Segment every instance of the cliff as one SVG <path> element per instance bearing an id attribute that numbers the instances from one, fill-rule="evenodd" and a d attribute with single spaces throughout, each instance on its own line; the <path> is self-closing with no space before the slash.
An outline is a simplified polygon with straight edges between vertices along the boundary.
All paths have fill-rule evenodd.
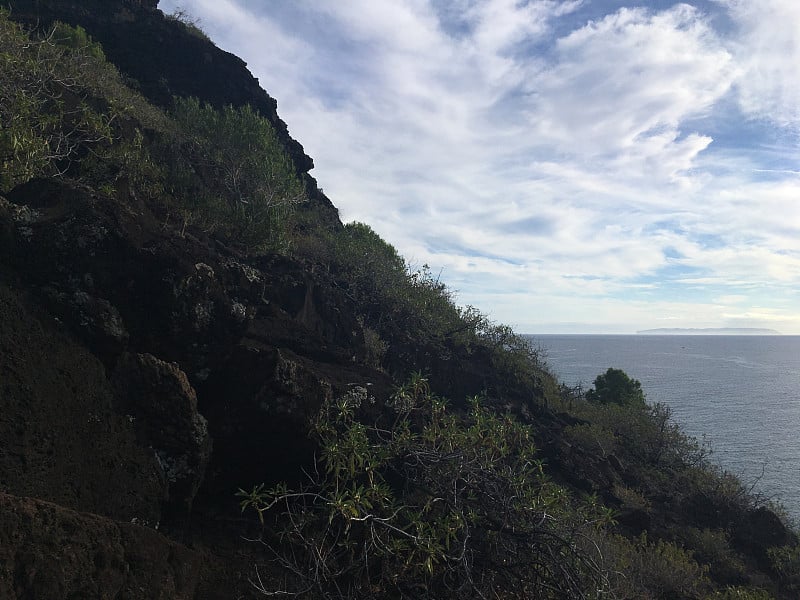
<path id="1" fill-rule="evenodd" d="M 425 271 L 410 272 L 403 258 L 365 225 L 344 225 L 307 170 L 314 164 L 277 115 L 276 102 L 259 87 L 243 62 L 159 11 L 153 0 L 15 0 L 10 18 L 47 36 L 30 38 L 1 15 L 0 120 L 17 137 L 0 136 L 0 395 L 0 598 L 224 598 L 257 596 L 256 565 L 266 591 L 289 591 L 286 559 L 308 548 L 281 533 L 281 519 L 241 510 L 237 489 L 251 494 L 248 508 L 263 508 L 260 484 L 316 498 L 308 508 L 292 504 L 286 514 L 307 518 L 309 539 L 341 523 L 335 542 L 339 562 L 315 565 L 339 573 L 313 582 L 305 597 L 472 597 L 480 590 L 505 597 L 591 597 L 590 586 L 626 597 L 702 597 L 736 587 L 791 598 L 798 582 L 790 571 L 797 537 L 768 506 L 749 495 L 738 481 L 713 469 L 659 409 L 598 406 L 558 384 L 534 348 L 474 310 L 458 308 L 446 287 Z M 286 165 L 287 190 L 298 180 L 304 191 L 264 217 L 228 200 L 217 155 L 198 119 L 233 127 L 251 123 L 274 164 Z M 393 531 L 401 533 L 356 562 L 360 545 L 347 537 Z M 344 497 L 325 487 L 332 472 L 353 487 Z M 259 185 L 235 191 L 257 200 Z M 375 494 L 366 511 L 359 489 Z M 55 29 L 58 21 L 81 27 Z M 174 97 L 196 97 L 197 106 Z"/>

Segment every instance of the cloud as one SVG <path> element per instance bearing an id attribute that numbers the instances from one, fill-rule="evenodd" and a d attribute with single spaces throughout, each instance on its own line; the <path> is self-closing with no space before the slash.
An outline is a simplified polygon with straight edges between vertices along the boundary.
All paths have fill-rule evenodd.
<path id="1" fill-rule="evenodd" d="M 571 322 L 656 326 L 665 318 L 691 326 L 720 326 L 723 314 L 772 314 L 800 332 L 791 312 L 800 280 L 800 181 L 795 168 L 800 155 L 790 144 L 800 99 L 795 32 L 799 9 L 793 0 L 768 0 L 765 5 L 736 0 L 717 0 L 718 15 L 681 3 L 667 9 L 621 8 L 588 20 L 582 18 L 596 3 L 504 0 L 354 0 L 350 2 L 307 0 L 265 4 L 246 0 L 195 0 L 186 2 L 221 46 L 243 56 L 264 87 L 279 100 L 279 113 L 316 163 L 314 174 L 347 220 L 367 221 L 415 265 L 427 263 L 458 291 L 458 298 L 522 329 Z M 742 303 L 716 300 L 748 297 L 757 312 Z"/>
<path id="2" fill-rule="evenodd" d="M 678 5 L 671 9 L 657 13 L 642 9 L 622 9 L 598 21 L 589 23 L 557 41 L 555 47 L 557 62 L 532 79 L 527 89 L 533 100 L 529 113 L 535 135 L 561 151 L 587 158 L 606 159 L 611 165 L 646 171 L 648 177 L 665 175 L 670 178 L 691 167 L 693 159 L 712 142 L 711 138 L 694 132 L 684 135 L 679 128 L 683 121 L 706 112 L 727 93 L 736 73 L 731 56 L 697 10 L 687 5 Z"/>
<path id="3" fill-rule="evenodd" d="M 796 132 L 800 121 L 800 81 L 797 77 L 797 66 L 800 62 L 800 39 L 797 34 L 800 24 L 800 4 L 794 0 L 763 0 L 757 3 L 746 0 L 717 0 L 728 10 L 738 29 L 738 35 L 730 44 L 742 66 L 743 72 L 737 83 L 740 103 L 745 113 L 755 118 L 770 120 L 780 126 L 791 126 Z"/>

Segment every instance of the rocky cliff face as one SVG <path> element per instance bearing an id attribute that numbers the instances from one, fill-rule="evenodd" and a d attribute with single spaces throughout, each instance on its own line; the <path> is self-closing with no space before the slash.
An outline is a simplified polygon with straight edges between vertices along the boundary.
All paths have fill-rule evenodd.
<path id="1" fill-rule="evenodd" d="M 345 391 L 349 384 L 371 382 L 379 395 L 389 386 L 386 376 L 353 361 L 364 341 L 347 300 L 301 265 L 286 258 L 249 259 L 203 238 L 177 237 L 146 212 L 97 198 L 90 190 L 55 180 L 34 180 L 0 200 L 0 244 L 3 256 L 0 289 L 0 366 L 3 409 L 0 414 L 0 504 L 7 519 L 0 531 L 0 548 L 17 548 L 12 560 L 2 562 L 0 580 L 10 591 L 3 598 L 28 597 L 22 590 L 40 590 L 38 597 L 59 598 L 83 591 L 77 571 L 87 560 L 116 565 L 131 575 L 106 582 L 107 569 L 97 568 L 90 587 L 103 597 L 210 597 L 215 584 L 224 589 L 242 575 L 225 560 L 195 553 L 153 533 L 142 533 L 119 522 L 157 529 L 202 549 L 222 542 L 237 545 L 237 526 L 209 534 L 208 519 L 237 519 L 236 488 L 296 476 L 301 465 L 310 464 L 313 448 L 303 442 L 307 418 L 327 396 Z M 150 582 L 161 595 L 122 593 L 140 577 L 130 555 L 151 555 L 153 545 L 159 553 L 186 555 L 192 575 L 178 585 L 172 572 Z M 76 560 L 59 562 L 65 573 L 51 576 L 62 583 L 31 583 L 47 562 L 59 561 L 65 526 L 87 533 L 73 544 Z M 198 575 L 196 568 L 204 560 L 215 566 Z M 201 581 L 220 572 L 223 581 Z M 47 544 L 31 539 L 33 529 Z"/>
<path id="2" fill-rule="evenodd" d="M 43 178 L 18 187 L 0 199 L 0 546 L 0 598 L 231 598 L 249 594 L 248 574 L 259 546 L 240 542 L 251 521 L 241 518 L 234 493 L 239 487 L 297 477 L 301 466 L 311 464 L 314 448 L 305 440 L 308 417 L 326 397 L 346 391 L 349 385 L 371 383 L 376 396 L 388 393 L 388 376 L 363 365 L 364 336 L 347 297 L 303 264 L 281 256 L 250 258 L 207 237 L 177 236 L 138 201 L 112 202 L 77 184 Z M 213 104 L 252 105 L 270 119 L 287 147 L 317 209 L 328 215 L 329 227 L 341 227 L 336 211 L 307 172 L 313 165 L 277 115 L 275 101 L 263 91 L 239 59 L 192 35 L 157 11 L 155 0 L 82 1 L 20 0 L 13 5 L 13 18 L 42 26 L 57 20 L 81 25 L 102 44 L 109 58 L 155 103 L 170 104 L 173 95 L 193 95 Z"/>

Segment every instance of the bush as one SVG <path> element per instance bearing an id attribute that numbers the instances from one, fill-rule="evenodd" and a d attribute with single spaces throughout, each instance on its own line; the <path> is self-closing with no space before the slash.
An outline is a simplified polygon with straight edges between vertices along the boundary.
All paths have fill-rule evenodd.
<path id="1" fill-rule="evenodd" d="M 292 492 L 281 485 L 271 490 L 241 491 L 243 509 L 255 509 L 262 520 L 278 527 L 276 541 L 268 546 L 286 574 L 280 586 L 255 581 L 263 594 L 288 593 L 310 598 L 372 598 L 381 596 L 459 598 L 489 597 L 592 598 L 606 586 L 593 536 L 609 519 L 608 513 L 598 509 L 592 501 L 577 501 L 546 478 L 535 450 L 530 429 L 508 416 L 494 415 L 473 398 L 468 415 L 458 416 L 449 412 L 444 401 L 431 394 L 426 380 L 417 374 L 395 393 L 385 424 L 365 425 L 356 418 L 360 406 L 371 399 L 361 387 L 324 406 L 312 432 L 321 446 L 320 473 L 309 486 Z"/>
<path id="2" fill-rule="evenodd" d="M 603 404 L 618 404 L 624 406 L 644 406 L 646 402 L 639 380 L 631 379 L 623 370 L 610 368 L 605 373 L 598 376 L 594 382 L 594 387 L 586 392 L 587 401 Z"/>
<path id="3" fill-rule="evenodd" d="M 83 146 L 111 139 L 110 119 L 89 107 L 86 91 L 81 83 L 81 65 L 93 59 L 94 46 L 74 48 L 57 43 L 71 33 L 80 38 L 80 31 L 58 24 L 43 39 L 32 39 L 16 24 L 10 21 L 7 12 L 0 10 L 0 193 L 37 176 L 59 175 L 66 172 L 77 157 L 78 149 Z"/>
<path id="4" fill-rule="evenodd" d="M 701 529 L 692 528 L 683 536 L 688 547 L 691 548 L 697 561 L 709 566 L 709 572 L 716 580 L 724 582 L 739 583 L 746 581 L 744 565 L 731 546 L 729 534 L 722 530 Z"/>
<path id="5" fill-rule="evenodd" d="M 7 12 L 0 11 L 0 193 L 35 177 L 68 175 L 98 186 L 113 186 L 123 172 L 135 173 L 138 167 L 133 159 L 125 162 L 123 154 L 134 151 L 142 154 L 141 138 L 137 141 L 134 131 L 140 128 L 167 131 L 166 117 L 123 83 L 116 69 L 106 61 L 101 47 L 90 38 L 82 28 L 57 23 L 43 35 L 28 34 L 18 25 L 10 21 Z M 116 148 L 121 144 L 128 148 Z"/>
<path id="6" fill-rule="evenodd" d="M 61 23 L 55 23 L 51 36 L 52 41 L 57 44 L 75 51 L 78 56 L 90 57 L 96 61 L 104 61 L 107 60 L 100 44 L 93 41 L 84 28 L 78 25 L 74 27 Z"/>
<path id="7" fill-rule="evenodd" d="M 707 568 L 698 565 L 687 551 L 676 545 L 662 540 L 650 541 L 645 533 L 638 538 L 632 541 L 620 536 L 613 536 L 607 539 L 604 546 L 606 560 L 611 561 L 614 566 L 611 581 L 612 597 L 625 598 L 635 598 L 643 600 L 673 600 L 681 598 L 700 598 L 711 589 L 711 584 L 706 576 Z"/>
<path id="8" fill-rule="evenodd" d="M 788 591 L 800 592 L 800 545 L 793 546 L 783 546 L 770 549 L 769 554 L 774 570 Z"/>
<path id="9" fill-rule="evenodd" d="M 201 213 L 206 222 L 228 234 L 254 250 L 281 249 L 288 243 L 286 235 L 289 217 L 295 205 L 305 200 L 304 188 L 296 176 L 291 162 L 269 121 L 248 106 L 241 108 L 227 106 L 219 111 L 194 99 L 176 99 L 174 116 L 183 134 L 183 148 L 191 168 L 184 178 L 186 188 L 177 190 L 179 195 L 191 197 L 199 193 L 201 200 L 190 205 L 190 209 Z"/>

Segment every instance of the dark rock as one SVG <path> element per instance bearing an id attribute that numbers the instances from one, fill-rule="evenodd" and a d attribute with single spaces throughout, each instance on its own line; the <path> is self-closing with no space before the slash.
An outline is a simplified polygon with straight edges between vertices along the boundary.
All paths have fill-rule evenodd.
<path id="1" fill-rule="evenodd" d="M 37 309 L 25 295 L 2 284 L 0 288 L 0 441 L 0 489 L 17 495 L 34 496 L 77 510 L 88 511 L 127 521 L 133 519 L 155 526 L 161 518 L 161 503 L 165 493 L 165 486 L 153 451 L 137 443 L 133 427 L 127 419 L 112 410 L 113 394 L 103 367 L 92 354 L 69 338 L 52 318 Z"/>
<path id="2" fill-rule="evenodd" d="M 206 557 L 165 538 L 149 528 L 73 511 L 45 501 L 18 497 L 0 492 L 0 597 L 6 600 L 63 600 L 81 598 L 188 600 L 200 597 L 197 592 L 202 589 L 203 568 Z"/>
<path id="3" fill-rule="evenodd" d="M 202 482 L 211 451 L 211 443 L 205 418 L 198 413 L 196 395 L 185 374 L 173 363 L 166 363 L 148 354 L 128 354 L 122 356 L 113 376 L 119 410 L 130 415 L 141 441 L 153 448 L 168 484 L 168 498 L 165 518 L 186 517 L 190 511 L 193 500 Z"/>
<path id="4" fill-rule="evenodd" d="M 118 310 L 105 299 L 95 297 L 81 289 L 68 293 L 61 292 L 47 286 L 43 290 L 44 295 L 50 302 L 54 314 L 67 322 L 75 324 L 77 333 L 92 351 L 104 360 L 107 367 L 113 365 L 115 360 L 126 348 L 129 336 Z"/>
<path id="5" fill-rule="evenodd" d="M 325 400 L 343 394 L 354 384 L 367 386 L 375 398 L 386 401 L 392 383 L 387 376 L 364 367 L 329 356 L 330 362 L 297 354 L 287 348 L 277 348 L 253 339 L 246 339 L 209 373 L 205 381 L 198 384 L 201 411 L 208 418 L 210 433 L 214 440 L 214 451 L 201 495 L 206 494 L 222 505 L 233 506 L 235 490 L 261 483 L 273 484 L 282 481 L 298 484 L 304 478 L 303 469 L 312 469 L 317 447 L 309 437 L 309 424 Z"/>
<path id="6" fill-rule="evenodd" d="M 106 366 L 112 367 L 123 350 L 147 351 L 171 360 L 194 366 L 203 363 L 216 348 L 235 340 L 245 325 L 241 312 L 216 277 L 218 258 L 207 242 L 165 231 L 145 208 L 137 213 L 118 203 L 98 199 L 88 190 L 69 182 L 53 180 L 34 180 L 9 192 L 12 227 L 17 228 L 10 240 L 9 262 L 25 281 L 38 286 L 42 297 L 77 337 L 84 341 Z"/>

